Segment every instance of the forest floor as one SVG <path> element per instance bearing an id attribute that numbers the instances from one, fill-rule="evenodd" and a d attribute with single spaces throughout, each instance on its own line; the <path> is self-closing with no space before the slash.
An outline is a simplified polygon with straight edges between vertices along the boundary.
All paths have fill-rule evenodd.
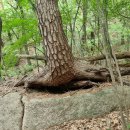
<path id="1" fill-rule="evenodd" d="M 15 83 L 16 83 L 20 80 L 19 79 L 11 78 L 6 80 L 2 82 L 1 81 L 0 88 L 0 96 L 3 96 L 9 93 L 14 92 L 19 92 L 22 94 L 26 95 L 30 98 L 37 97 L 47 98 L 58 97 L 72 96 L 76 94 L 91 93 L 95 93 L 102 90 L 106 88 L 111 88 L 112 86 L 112 84 L 110 83 L 103 83 L 98 86 L 99 87 L 95 86 L 91 88 L 77 90 L 71 91 L 68 90 L 64 91 L 59 91 L 51 92 L 47 90 L 40 89 L 31 89 L 27 90 L 23 87 L 25 86 L 15 87 L 13 87 Z M 121 121 L 121 119 L 119 111 L 115 111 L 106 115 L 99 117 L 89 119 L 85 119 L 72 121 L 66 122 L 58 126 L 54 126 L 46 130 L 122 130 Z M 129 82 L 129 79 L 125 77 L 125 80 L 126 78 Z M 129 116 L 130 118 L 130 115 Z"/>
<path id="2" fill-rule="evenodd" d="M 122 130 L 121 116 L 120 115 L 119 111 L 116 111 L 112 112 L 106 115 L 100 117 L 88 119 L 78 120 L 67 122 L 64 123 L 58 126 L 55 126 L 48 129 L 46 130 Z M 130 118 L 130 115 L 129 116 Z"/>

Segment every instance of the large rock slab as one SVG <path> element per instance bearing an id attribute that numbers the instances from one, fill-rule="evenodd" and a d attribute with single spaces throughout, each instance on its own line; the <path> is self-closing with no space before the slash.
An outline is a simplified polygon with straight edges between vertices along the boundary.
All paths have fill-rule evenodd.
<path id="1" fill-rule="evenodd" d="M 119 107 L 118 102 L 117 96 L 113 90 L 114 89 L 108 89 L 104 90 L 95 94 L 87 94 L 89 93 L 83 94 L 70 96 L 66 97 L 58 98 L 48 98 L 44 99 L 40 98 L 35 98 L 29 99 L 28 97 L 24 97 L 23 100 L 25 108 L 24 110 L 23 129 L 24 130 L 42 130 L 51 126 L 60 124 L 67 121 L 71 120 L 80 119 L 102 115 L 111 111 L 116 110 L 114 109 Z M 130 106 L 130 88 L 126 87 L 125 88 L 126 92 L 129 93 L 126 98 L 127 105 Z"/>
<path id="2" fill-rule="evenodd" d="M 20 94 L 16 93 L 10 93 L 2 97 L 1 95 L 0 98 L 0 130 L 21 130 L 22 126 L 21 128 L 22 124 L 23 108 L 21 102 L 21 98 Z"/>
<path id="3" fill-rule="evenodd" d="M 43 130 L 50 127 L 54 125 L 58 125 L 64 122 L 71 120 L 87 118 L 91 118 L 91 117 L 103 115 L 103 114 L 108 113 L 116 109 L 119 105 L 116 93 L 111 89 L 110 88 L 101 91 L 94 94 L 84 93 L 80 94 L 76 94 L 72 96 L 49 98 L 37 97 L 31 97 L 27 95 L 25 96 L 21 96 L 20 93 L 10 93 L 4 96 L 0 96 L 0 130 Z M 129 107 L 130 105 L 130 89 L 129 87 L 125 87 L 125 92 L 127 92 L 127 94 L 125 102 Z M 124 105 L 124 99 L 120 102 Z M 120 90 L 119 94 L 121 98 Z"/>

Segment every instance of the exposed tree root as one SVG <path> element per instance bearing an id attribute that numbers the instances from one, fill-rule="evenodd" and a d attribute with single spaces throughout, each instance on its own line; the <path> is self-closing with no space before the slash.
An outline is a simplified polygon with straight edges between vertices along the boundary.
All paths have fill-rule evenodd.
<path id="1" fill-rule="evenodd" d="M 73 79 L 70 80 L 70 82 L 66 82 L 66 84 L 64 84 L 54 85 L 58 83 L 55 83 L 50 77 L 51 75 L 49 71 L 48 72 L 46 67 L 44 71 L 44 72 L 34 77 L 33 75 L 31 78 L 27 78 L 20 80 L 17 84 L 16 82 L 15 87 L 18 86 L 25 84 L 25 87 L 28 88 L 35 88 L 39 87 L 52 88 L 58 88 L 58 89 L 62 87 L 62 88 L 77 89 L 85 87 L 96 86 L 97 86 L 99 82 L 102 82 L 111 81 L 110 75 L 108 69 L 106 68 L 102 68 L 99 66 L 94 66 L 86 64 L 86 62 L 82 61 L 77 61 L 75 62 L 74 71 L 74 76 L 72 77 L 73 76 L 69 77 Z M 126 70 L 121 70 L 121 74 L 122 76 L 126 75 L 130 75 L 130 69 L 124 69 Z M 64 75 L 63 77 L 62 76 L 60 80 L 64 80 Z"/>
<path id="2" fill-rule="evenodd" d="M 70 85 L 70 89 L 78 89 L 91 87 L 95 86 L 98 87 L 99 85 L 99 83 L 97 83 L 90 81 L 74 81 L 76 82 L 72 81 L 74 82 L 70 83 L 69 87 Z"/>

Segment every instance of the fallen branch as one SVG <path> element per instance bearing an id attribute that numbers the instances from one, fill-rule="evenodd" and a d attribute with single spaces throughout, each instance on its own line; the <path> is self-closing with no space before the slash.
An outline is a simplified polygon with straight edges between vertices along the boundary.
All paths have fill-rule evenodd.
<path id="1" fill-rule="evenodd" d="M 122 70 L 121 69 L 121 74 L 122 76 L 129 75 L 130 75 L 130 68 Z"/>
<path id="2" fill-rule="evenodd" d="M 125 63 L 123 64 L 123 63 L 118 65 L 121 67 L 130 67 L 130 63 Z"/>
<path id="3" fill-rule="evenodd" d="M 35 60 L 45 60 L 44 56 L 40 56 L 32 55 L 21 55 L 19 54 L 15 56 L 18 56 L 16 57 L 23 58 L 27 58 Z M 118 65 L 121 67 L 130 67 L 130 63 L 123 63 Z M 89 57 L 89 59 L 83 58 L 75 58 L 78 59 L 82 60 L 91 61 L 96 60 L 96 58 L 94 59 L 95 58 L 90 59 Z M 125 54 L 125 56 L 126 56 L 126 55 Z M 127 54 L 127 56 L 128 56 L 128 55 Z M 99 58 L 98 57 L 98 59 L 99 59 Z M 118 59 L 118 58 L 117 57 L 117 59 Z"/>
<path id="4" fill-rule="evenodd" d="M 122 52 L 124 53 L 115 54 L 117 59 L 123 59 L 130 58 L 130 52 Z M 105 56 L 103 55 L 98 55 L 100 56 L 96 56 L 84 58 L 85 59 L 89 60 L 87 61 L 91 61 L 104 60 L 105 58 Z"/>
<path id="5" fill-rule="evenodd" d="M 20 54 L 17 54 L 16 57 L 21 58 L 25 58 L 37 60 L 45 60 L 44 56 L 40 56 L 32 55 L 28 55 L 22 54 L 24 55 Z"/>
<path id="6" fill-rule="evenodd" d="M 27 58 L 32 59 L 36 60 L 34 59 L 39 60 L 45 60 L 44 56 L 38 55 L 40 56 L 32 55 L 27 55 L 17 54 L 16 56 L 20 58 Z M 83 58 L 74 58 L 77 59 L 82 60 L 91 61 L 104 60 L 105 58 L 105 56 L 104 55 L 100 55 L 98 56 L 89 57 Z M 116 58 L 119 59 L 125 59 L 130 58 L 130 52 L 124 52 L 122 53 L 116 54 Z M 122 64 L 121 66 L 123 66 Z"/>

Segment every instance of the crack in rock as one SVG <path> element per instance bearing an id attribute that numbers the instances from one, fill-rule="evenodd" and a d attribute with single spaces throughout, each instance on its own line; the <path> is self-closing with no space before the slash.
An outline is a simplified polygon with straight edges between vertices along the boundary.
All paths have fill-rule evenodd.
<path id="1" fill-rule="evenodd" d="M 22 100 L 22 95 L 20 93 L 16 92 L 11 92 L 5 95 L 1 95 L 0 98 L 0 130 L 21 130 L 22 123 L 24 112 L 24 107 L 21 100 Z"/>
<path id="2" fill-rule="evenodd" d="M 21 125 L 20 126 L 21 130 L 23 129 L 23 123 L 25 111 L 25 105 L 23 101 L 23 95 L 21 95 L 20 101 L 23 109 L 22 112 L 21 121 Z"/>

